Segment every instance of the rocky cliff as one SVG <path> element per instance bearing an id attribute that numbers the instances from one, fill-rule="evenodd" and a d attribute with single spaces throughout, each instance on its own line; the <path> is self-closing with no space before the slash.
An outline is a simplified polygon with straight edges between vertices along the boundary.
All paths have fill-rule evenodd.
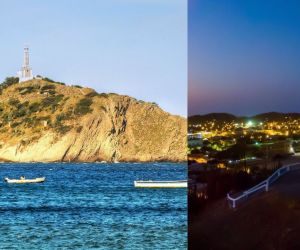
<path id="1" fill-rule="evenodd" d="M 77 86 L 67 86 L 47 80 L 35 80 L 3 87 L 0 97 L 0 159 L 4 161 L 23 162 L 45 162 L 68 161 L 88 162 L 99 161 L 115 162 L 128 161 L 186 161 L 186 120 L 182 117 L 171 115 L 160 108 L 154 103 L 148 103 L 126 96 L 114 94 L 100 94 L 91 89 Z"/>

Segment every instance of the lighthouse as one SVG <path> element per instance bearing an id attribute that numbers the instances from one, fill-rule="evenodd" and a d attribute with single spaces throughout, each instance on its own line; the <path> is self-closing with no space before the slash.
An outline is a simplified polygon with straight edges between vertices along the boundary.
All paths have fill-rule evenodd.
<path id="1" fill-rule="evenodd" d="M 19 79 L 19 83 L 22 82 L 24 82 L 33 79 L 32 71 L 29 65 L 29 50 L 28 46 L 25 46 L 24 48 L 24 52 L 23 65 L 21 69 L 18 73 Z"/>

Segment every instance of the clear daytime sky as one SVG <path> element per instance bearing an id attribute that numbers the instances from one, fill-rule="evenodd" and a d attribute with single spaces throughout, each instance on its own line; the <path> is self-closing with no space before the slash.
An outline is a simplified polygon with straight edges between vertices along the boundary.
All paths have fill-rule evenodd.
<path id="1" fill-rule="evenodd" d="M 55 0 L 48 1 L 30 0 L 23 1 L 15 0 L 1 0 L 0 7 L 0 35 L 1 39 L 0 54 L 0 79 L 15 75 L 22 65 L 23 49 L 24 45 L 28 44 L 30 49 L 30 63 L 35 75 L 39 74 L 69 84 L 77 84 L 95 89 L 99 92 L 111 92 L 129 95 L 142 100 L 158 103 L 165 110 L 171 113 L 186 116 L 187 110 L 187 2 L 183 0 Z"/>
<path id="2" fill-rule="evenodd" d="M 259 113 L 272 111 L 283 112 L 300 112 L 300 1 L 288 0 L 190 0 L 189 4 L 189 15 L 188 42 L 189 50 L 188 54 L 189 72 L 189 114 L 201 114 L 213 112 L 227 112 L 239 115 L 251 115 Z"/>

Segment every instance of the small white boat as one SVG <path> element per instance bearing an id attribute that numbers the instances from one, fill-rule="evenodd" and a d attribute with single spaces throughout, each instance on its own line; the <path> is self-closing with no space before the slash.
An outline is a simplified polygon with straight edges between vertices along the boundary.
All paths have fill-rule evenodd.
<path id="1" fill-rule="evenodd" d="M 3 179 L 6 181 L 4 182 L 11 183 L 20 184 L 35 183 L 40 183 L 45 181 L 45 177 L 40 177 L 42 178 L 28 179 L 11 179 L 7 178 Z"/>
<path id="2" fill-rule="evenodd" d="M 188 184 L 186 180 L 168 181 L 154 181 L 148 180 L 150 181 L 134 181 L 134 186 L 138 188 L 187 188 Z"/>

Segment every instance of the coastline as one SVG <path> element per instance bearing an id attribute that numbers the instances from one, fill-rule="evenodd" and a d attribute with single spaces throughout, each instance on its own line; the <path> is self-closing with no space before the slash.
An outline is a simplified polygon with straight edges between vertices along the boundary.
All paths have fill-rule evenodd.
<path id="1" fill-rule="evenodd" d="M 186 163 L 187 165 L 187 160 L 164 160 L 158 161 L 160 160 L 152 161 L 119 161 L 115 162 L 111 161 L 14 161 L 10 160 L 0 159 L 0 164 L 5 163 L 10 163 L 19 164 L 17 163 L 24 164 L 38 163 L 42 164 L 61 163 L 69 163 L 88 164 L 92 163 L 103 164 L 117 164 L 121 163 L 124 164 L 128 164 L 132 163 L 133 164 L 152 163 L 174 163 L 182 164 Z"/>

